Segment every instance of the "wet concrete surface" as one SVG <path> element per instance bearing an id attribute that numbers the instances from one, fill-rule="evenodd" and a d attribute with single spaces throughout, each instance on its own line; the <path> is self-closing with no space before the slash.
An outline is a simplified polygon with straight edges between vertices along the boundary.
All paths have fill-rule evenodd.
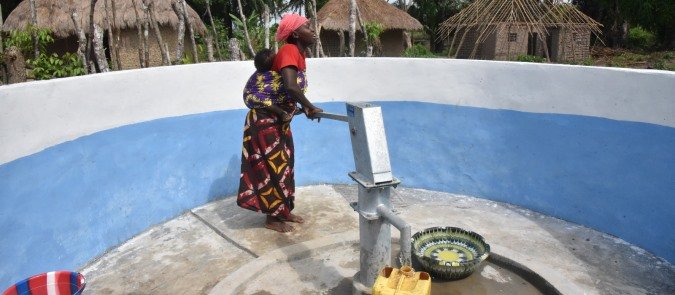
<path id="1" fill-rule="evenodd" d="M 295 232 L 283 234 L 264 229 L 264 215 L 238 208 L 234 198 L 225 198 L 191 210 L 172 220 L 152 228 L 83 266 L 80 271 L 88 278 L 85 294 L 350 294 L 351 278 L 358 268 L 358 216 L 348 204 L 357 198 L 357 187 L 352 185 L 319 185 L 298 188 L 295 214 L 305 217 L 307 223 L 295 225 Z M 620 239 L 574 224 L 511 205 L 471 197 L 418 189 L 398 188 L 392 195 L 392 203 L 399 215 L 411 225 L 414 232 L 433 226 L 456 226 L 481 234 L 491 246 L 493 252 L 513 260 L 539 274 L 563 294 L 675 294 L 675 267 L 666 261 Z M 521 287 L 523 278 L 512 275 L 486 263 L 479 272 L 457 284 L 438 285 L 432 294 L 515 294 L 511 287 Z M 469 280 L 480 273 L 489 276 L 496 282 L 507 280 L 509 284 L 484 286 Z M 397 240 L 398 232 L 392 228 L 393 240 Z M 530 294 L 527 290 L 517 294 Z"/>
<path id="2" fill-rule="evenodd" d="M 490 263 L 484 263 L 470 276 L 461 280 L 452 281 L 432 280 L 431 294 L 438 295 L 474 295 L 499 294 L 539 295 L 544 294 L 528 281 L 507 269 L 501 267 Z"/>

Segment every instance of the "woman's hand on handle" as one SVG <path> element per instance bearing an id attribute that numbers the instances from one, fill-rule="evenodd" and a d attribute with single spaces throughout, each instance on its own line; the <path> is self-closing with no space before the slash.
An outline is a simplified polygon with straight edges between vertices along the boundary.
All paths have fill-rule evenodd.
<path id="1" fill-rule="evenodd" d="M 303 110 L 307 118 L 312 119 L 313 119 L 315 114 L 317 113 L 321 113 L 324 111 L 320 108 L 318 108 L 314 106 L 309 106 L 311 107 L 307 107 L 303 108 Z"/>

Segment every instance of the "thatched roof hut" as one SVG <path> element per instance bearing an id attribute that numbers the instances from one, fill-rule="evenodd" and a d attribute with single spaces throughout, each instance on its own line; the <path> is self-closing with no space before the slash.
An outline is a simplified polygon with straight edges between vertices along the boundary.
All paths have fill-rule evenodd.
<path id="1" fill-rule="evenodd" d="M 90 0 L 36 0 L 37 26 L 50 29 L 55 36 L 56 42 L 48 50 L 60 53 L 67 51 L 74 52 L 77 47 L 76 31 L 71 16 L 73 8 L 76 9 L 81 27 L 88 33 L 89 23 Z M 112 29 L 119 29 L 121 38 L 120 51 L 123 68 L 139 68 L 137 48 L 140 46 L 136 30 L 137 19 L 132 0 L 115 0 L 116 16 L 114 24 L 112 18 L 112 11 L 106 12 L 106 2 L 109 10 L 112 6 L 110 0 L 99 0 L 96 4 L 94 18 L 94 22 L 105 30 L 105 17 L 108 15 Z M 178 18 L 171 6 L 171 0 L 151 0 L 157 21 L 161 28 L 162 36 L 170 48 L 175 48 L 177 39 Z M 31 23 L 30 5 L 28 0 L 23 0 L 9 15 L 2 26 L 3 31 L 21 30 Z M 196 34 L 202 34 L 206 33 L 206 27 L 196 12 L 188 5 L 188 14 Z M 152 30 L 150 30 L 150 51 L 151 65 L 161 65 L 161 55 Z M 135 0 L 137 13 L 143 18 L 144 13 L 141 7 L 142 0 Z"/>
<path id="2" fill-rule="evenodd" d="M 399 9 L 383 0 L 356 0 L 357 4 L 364 22 L 377 22 L 384 26 L 385 30 L 397 29 L 404 30 L 423 30 L 422 24 L 417 20 L 404 11 Z M 349 31 L 349 12 L 350 0 L 329 0 L 317 14 L 322 28 L 335 31 L 340 30 L 345 31 Z"/>
<path id="3" fill-rule="evenodd" d="M 388 56 L 398 56 L 403 50 L 403 31 L 407 30 L 411 31 L 423 29 L 423 25 L 418 20 L 384 0 L 356 0 L 363 23 L 376 22 L 382 25 L 385 31 L 380 38 L 382 43 L 383 55 Z M 324 51 L 329 52 L 334 56 L 340 55 L 338 48 L 339 44 L 337 32 L 349 32 L 349 14 L 350 0 L 329 0 L 317 14 L 318 21 L 322 31 L 320 35 L 324 46 Z M 357 37 L 357 40 L 362 39 Z"/>
<path id="4" fill-rule="evenodd" d="M 78 14 L 82 28 L 89 28 L 89 22 L 90 0 L 36 0 L 37 26 L 50 29 L 57 38 L 65 38 L 76 34 L 75 28 L 71 18 L 71 11 L 74 5 Z M 115 0 L 117 15 L 115 24 L 111 22 L 111 26 L 116 29 L 136 29 L 137 22 L 132 0 Z M 20 30 L 25 28 L 31 21 L 30 5 L 28 0 L 24 0 L 13 10 L 4 22 L 3 31 Z M 172 8 L 170 0 L 150 0 L 153 4 L 157 20 L 161 26 L 168 26 L 175 29 L 178 25 L 178 18 Z M 108 7 L 111 7 L 110 0 L 99 0 L 96 4 L 94 22 L 102 27 L 106 16 L 105 1 L 108 1 Z M 199 16 L 192 8 L 188 6 L 188 12 L 196 33 L 203 34 L 206 28 Z M 141 6 L 142 0 L 135 0 L 139 15 L 144 15 Z"/>
<path id="5" fill-rule="evenodd" d="M 452 36 L 451 46 L 457 49 L 454 57 L 465 58 L 500 59 L 511 59 L 519 55 L 536 55 L 550 57 L 555 60 L 560 60 L 588 56 L 591 34 L 600 34 L 599 23 L 582 13 L 572 5 L 565 3 L 560 0 L 546 1 L 528 0 L 476 0 L 459 12 L 442 23 L 440 27 L 441 35 L 448 39 Z M 563 54 L 565 47 L 572 47 L 571 51 L 567 50 L 569 54 Z M 573 42 L 579 46 L 569 46 L 569 42 Z"/>

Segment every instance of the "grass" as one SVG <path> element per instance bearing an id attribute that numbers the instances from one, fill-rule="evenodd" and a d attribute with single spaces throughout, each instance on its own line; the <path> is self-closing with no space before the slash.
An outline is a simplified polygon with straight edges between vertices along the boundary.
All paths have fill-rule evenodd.
<path id="1" fill-rule="evenodd" d="M 651 69 L 675 71 L 675 51 L 669 51 L 647 52 L 634 50 L 620 49 L 615 49 L 603 47 L 594 47 L 591 51 L 591 60 L 582 64 L 600 66 L 619 67 L 643 69 Z"/>

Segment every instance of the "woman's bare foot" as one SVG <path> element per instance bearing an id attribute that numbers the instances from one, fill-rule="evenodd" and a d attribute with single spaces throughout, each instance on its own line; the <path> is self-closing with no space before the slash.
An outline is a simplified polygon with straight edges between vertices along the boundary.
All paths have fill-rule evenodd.
<path id="1" fill-rule="evenodd" d="M 287 224 L 283 221 L 275 217 L 267 215 L 266 218 L 265 227 L 272 230 L 283 233 L 285 233 L 293 231 L 294 229 L 292 226 Z"/>
<path id="2" fill-rule="evenodd" d="M 288 218 L 285 219 L 286 221 L 298 223 L 304 223 L 304 219 L 301 217 L 297 215 L 295 215 L 291 213 L 290 212 Z"/>

